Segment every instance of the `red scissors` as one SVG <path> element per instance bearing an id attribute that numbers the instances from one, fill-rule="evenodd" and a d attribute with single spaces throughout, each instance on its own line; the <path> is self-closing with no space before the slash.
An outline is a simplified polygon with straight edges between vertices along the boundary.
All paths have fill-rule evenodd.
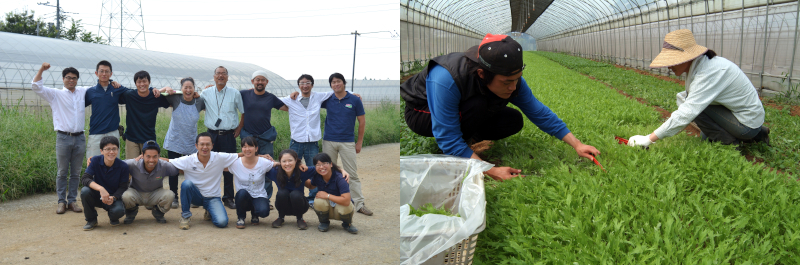
<path id="1" fill-rule="evenodd" d="M 624 138 L 617 136 L 615 136 L 615 138 L 618 142 L 619 144 L 628 145 L 628 140 Z M 644 149 L 649 150 L 649 147 L 644 147 Z"/>
<path id="2" fill-rule="evenodd" d="M 597 165 L 605 172 L 605 169 L 603 167 L 595 157 L 596 156 L 592 155 L 593 162 Z"/>

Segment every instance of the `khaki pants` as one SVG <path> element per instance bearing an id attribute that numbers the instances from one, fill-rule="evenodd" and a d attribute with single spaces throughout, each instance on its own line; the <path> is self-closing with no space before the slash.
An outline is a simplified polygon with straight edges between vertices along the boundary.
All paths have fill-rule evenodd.
<path id="1" fill-rule="evenodd" d="M 175 196 L 171 190 L 161 188 L 151 192 L 140 192 L 133 188 L 129 188 L 122 194 L 122 200 L 126 209 L 131 209 L 138 206 L 157 206 L 162 213 L 165 213 L 170 210 L 172 202 Z"/>
<path id="2" fill-rule="evenodd" d="M 94 156 L 101 155 L 101 151 L 100 144 L 102 139 L 106 136 L 111 136 L 115 137 L 119 139 L 119 130 L 114 130 L 105 134 L 87 135 L 86 146 L 86 158 L 88 159 Z M 116 157 L 120 158 L 120 154 L 118 152 Z"/>
<path id="3" fill-rule="evenodd" d="M 361 188 L 361 183 L 357 173 L 355 142 L 336 142 L 323 140 L 323 152 L 329 155 L 334 163 L 341 165 L 344 170 L 349 173 L 350 177 L 349 185 L 351 197 L 356 211 L 363 207 L 365 200 Z M 341 157 L 341 164 L 337 163 L 338 157 Z"/>
<path id="4" fill-rule="evenodd" d="M 340 216 L 350 214 L 354 211 L 354 207 L 352 203 L 347 206 L 337 204 L 331 211 L 330 200 L 326 199 L 315 198 L 314 203 L 314 210 L 318 212 L 329 212 L 329 218 L 333 220 L 341 220 Z"/>
<path id="5" fill-rule="evenodd" d="M 141 150 L 142 150 L 144 143 L 137 143 L 127 140 L 125 141 L 126 145 L 126 158 L 124 159 L 133 159 L 137 157 L 142 154 Z"/>

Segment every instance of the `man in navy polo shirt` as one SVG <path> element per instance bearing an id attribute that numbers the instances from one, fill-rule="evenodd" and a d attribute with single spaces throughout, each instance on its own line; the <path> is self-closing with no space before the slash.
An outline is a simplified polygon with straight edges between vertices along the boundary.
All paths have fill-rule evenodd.
<path id="1" fill-rule="evenodd" d="M 103 60 L 97 64 L 95 73 L 98 78 L 98 84 L 88 89 L 85 94 L 85 107 L 91 105 L 90 126 L 89 134 L 86 141 L 86 157 L 88 158 L 96 156 L 100 154 L 99 144 L 102 138 L 106 136 L 112 136 L 117 138 L 121 135 L 118 130 L 120 121 L 119 114 L 119 100 L 122 95 L 128 88 L 120 86 L 117 82 L 110 80 L 112 73 L 112 65 L 107 61 Z"/>
<path id="2" fill-rule="evenodd" d="M 361 152 L 365 127 L 365 112 L 361 100 L 357 97 L 347 92 L 345 88 L 346 82 L 343 75 L 339 73 L 334 73 L 329 78 L 329 83 L 335 94 L 323 102 L 321 106 L 327 109 L 327 115 L 325 121 L 325 127 L 323 139 L 323 152 L 329 155 L 334 163 L 340 155 L 343 169 L 350 174 L 350 189 L 355 208 L 357 212 L 370 216 L 374 213 L 365 207 L 365 199 L 361 190 L 361 183 L 357 173 L 356 158 L 356 154 Z M 359 124 L 358 128 L 357 141 L 354 141 L 354 128 L 356 119 Z"/>
<path id="3" fill-rule="evenodd" d="M 129 169 L 128 165 L 117 157 L 119 150 L 119 142 L 117 138 L 112 136 L 103 137 L 98 145 L 101 150 L 102 155 L 95 156 L 91 158 L 81 181 L 84 186 L 81 190 L 81 197 L 86 222 L 88 223 L 82 228 L 88 231 L 97 226 L 97 212 L 95 207 L 104 208 L 108 213 L 111 226 L 117 226 L 120 224 L 119 219 L 126 213 L 122 199 L 122 194 L 128 189 L 129 181 Z"/>
<path id="4" fill-rule="evenodd" d="M 137 157 L 142 154 L 143 147 L 144 143 L 150 140 L 156 140 L 155 126 L 159 107 L 167 109 L 170 105 L 165 97 L 159 97 L 158 89 L 150 88 L 151 80 L 149 73 L 145 71 L 140 71 L 134 74 L 134 80 L 137 90 L 129 89 L 123 92 L 119 100 L 119 104 L 125 104 L 126 110 L 126 129 L 124 136 L 126 143 L 126 159 L 132 159 Z"/>
<path id="5" fill-rule="evenodd" d="M 251 83 L 254 85 L 254 89 L 243 90 L 239 91 L 241 95 L 242 103 L 244 110 L 247 114 L 242 113 L 240 121 L 236 131 L 241 139 L 250 136 L 256 137 L 258 147 L 258 154 L 263 155 L 267 154 L 274 157 L 273 143 L 276 139 L 277 135 L 276 129 L 271 124 L 271 109 L 288 111 L 288 107 L 273 94 L 269 92 L 265 89 L 269 81 L 266 72 L 262 70 L 258 70 L 253 73 Z M 268 204 L 273 192 L 272 182 L 268 179 L 265 183 L 265 188 L 267 192 L 267 198 Z"/>

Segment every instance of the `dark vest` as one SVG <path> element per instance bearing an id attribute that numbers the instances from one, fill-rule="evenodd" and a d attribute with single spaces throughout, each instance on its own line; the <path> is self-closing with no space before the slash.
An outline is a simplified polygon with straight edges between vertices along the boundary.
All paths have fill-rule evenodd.
<path id="1" fill-rule="evenodd" d="M 401 85 L 401 96 L 408 106 L 420 109 L 427 107 L 426 81 L 429 72 L 434 66 L 439 65 L 445 68 L 451 75 L 461 94 L 460 102 L 464 102 L 478 96 L 487 98 L 489 107 L 488 111 L 495 111 L 500 109 L 508 104 L 511 98 L 518 96 L 521 85 L 521 81 L 517 83 L 517 88 L 508 99 L 502 99 L 489 90 L 481 81 L 475 71 L 476 66 L 471 66 L 468 62 L 469 59 L 461 52 L 457 53 L 452 53 L 431 59 L 425 69 L 413 76 Z"/>

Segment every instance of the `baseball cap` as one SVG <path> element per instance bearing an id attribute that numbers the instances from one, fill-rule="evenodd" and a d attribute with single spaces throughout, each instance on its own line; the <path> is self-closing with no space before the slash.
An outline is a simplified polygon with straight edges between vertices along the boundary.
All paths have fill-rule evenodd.
<path id="1" fill-rule="evenodd" d="M 152 140 L 149 140 L 143 144 L 142 150 L 141 150 L 143 155 L 145 151 L 145 150 L 155 148 L 160 154 L 160 148 L 156 141 Z"/>
<path id="2" fill-rule="evenodd" d="M 486 69 L 496 74 L 508 76 L 517 74 L 524 69 L 523 58 L 521 45 L 508 35 L 494 34 L 489 33 L 485 36 L 480 44 L 472 47 L 465 51 L 465 55 L 472 60 L 476 62 Z"/>

